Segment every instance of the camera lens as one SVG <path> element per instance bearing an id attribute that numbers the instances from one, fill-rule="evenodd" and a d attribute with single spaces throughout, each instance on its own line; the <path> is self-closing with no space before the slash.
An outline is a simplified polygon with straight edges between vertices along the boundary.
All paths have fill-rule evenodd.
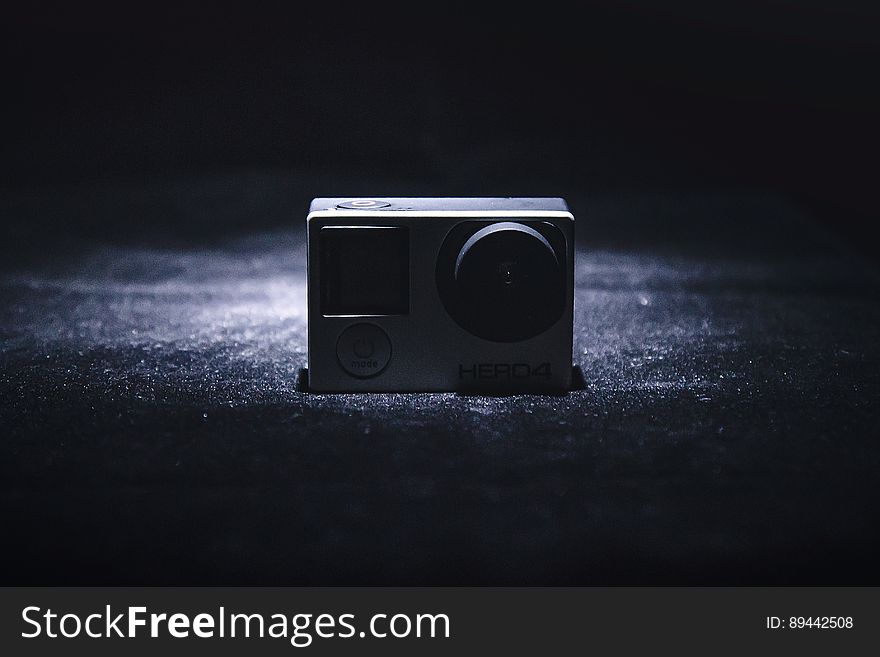
<path id="1" fill-rule="evenodd" d="M 446 287 L 445 302 L 457 323 L 473 334 L 488 340 L 499 342 L 521 341 L 542 333 L 558 320 L 563 311 L 565 287 L 563 258 L 543 233 L 528 225 L 512 222 L 497 222 L 482 227 L 468 237 L 460 248 L 455 259 L 452 280 Z"/>

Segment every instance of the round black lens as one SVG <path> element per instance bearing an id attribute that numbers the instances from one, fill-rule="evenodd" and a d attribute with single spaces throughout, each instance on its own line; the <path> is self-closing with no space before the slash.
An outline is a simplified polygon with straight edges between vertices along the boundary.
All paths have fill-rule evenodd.
<path id="1" fill-rule="evenodd" d="M 488 340 L 503 342 L 521 341 L 539 335 L 559 320 L 564 306 L 565 285 L 563 259 L 545 235 L 529 225 L 512 222 L 497 222 L 480 228 L 466 239 L 457 254 L 450 284 L 443 286 L 446 292 L 444 301 L 457 323 L 473 334 Z"/>

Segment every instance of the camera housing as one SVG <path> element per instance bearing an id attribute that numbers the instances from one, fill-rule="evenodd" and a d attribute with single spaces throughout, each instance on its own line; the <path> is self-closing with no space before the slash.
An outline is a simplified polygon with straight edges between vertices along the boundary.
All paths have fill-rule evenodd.
<path id="1" fill-rule="evenodd" d="M 573 325 L 574 218 L 561 198 L 315 198 L 308 212 L 308 386 L 315 392 L 361 392 L 450 391 L 495 394 L 523 392 L 562 392 L 571 386 Z"/>

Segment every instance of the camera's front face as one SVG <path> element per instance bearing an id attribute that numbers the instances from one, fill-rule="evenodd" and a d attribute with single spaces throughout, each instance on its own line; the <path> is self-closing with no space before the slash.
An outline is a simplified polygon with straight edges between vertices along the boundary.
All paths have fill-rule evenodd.
<path id="1" fill-rule="evenodd" d="M 308 218 L 309 280 L 309 387 L 315 391 L 453 391 L 497 393 L 524 391 L 559 391 L 569 388 L 571 375 L 573 274 L 573 219 L 560 199 L 315 199 Z"/>

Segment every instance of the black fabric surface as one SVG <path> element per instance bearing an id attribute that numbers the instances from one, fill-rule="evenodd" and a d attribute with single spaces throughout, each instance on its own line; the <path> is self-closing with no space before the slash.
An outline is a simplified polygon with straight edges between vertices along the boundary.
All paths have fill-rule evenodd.
<path id="1" fill-rule="evenodd" d="M 299 385 L 306 354 L 304 214 L 309 196 L 352 189 L 398 193 L 382 181 L 324 181 L 291 172 L 255 172 L 140 182 L 98 184 L 4 192 L 0 204 L 13 239 L 0 282 L 0 475 L 4 583 L 28 584 L 485 584 L 875 584 L 879 581 L 877 520 L 878 278 L 874 269 L 855 258 L 793 201 L 781 196 L 739 189 L 567 193 L 577 219 L 578 249 L 574 358 L 585 386 L 564 396 L 315 395 Z"/>

